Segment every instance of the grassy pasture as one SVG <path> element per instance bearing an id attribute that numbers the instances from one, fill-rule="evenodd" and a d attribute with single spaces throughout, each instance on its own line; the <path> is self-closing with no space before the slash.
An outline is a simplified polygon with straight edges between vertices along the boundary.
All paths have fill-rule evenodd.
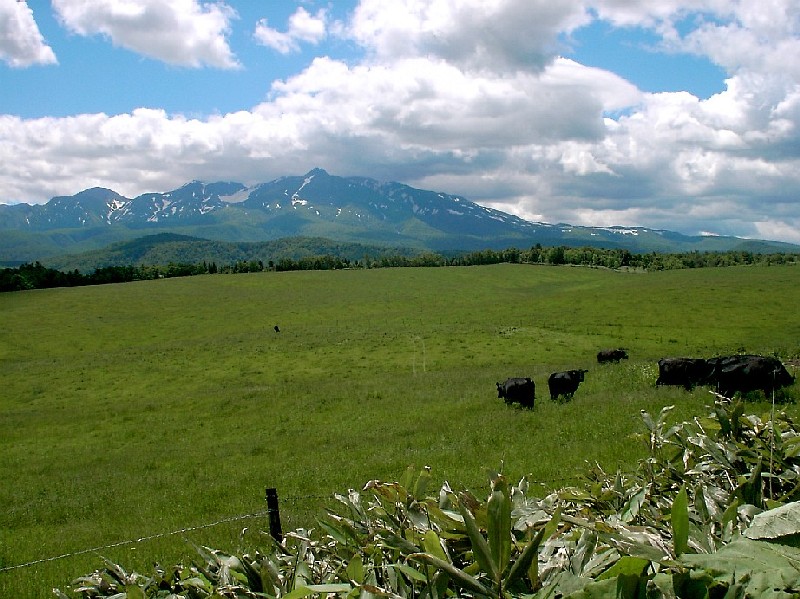
<path id="1" fill-rule="evenodd" d="M 432 466 L 435 480 L 485 493 L 485 470 L 501 468 L 513 479 L 526 474 L 532 482 L 554 487 L 576 482 L 594 461 L 608 470 L 631 467 L 642 454 L 640 413 L 674 403 L 676 420 L 704 413 L 712 398 L 705 390 L 655 389 L 656 359 L 666 356 L 707 356 L 744 350 L 796 358 L 800 353 L 800 268 L 794 266 L 687 270 L 637 274 L 582 268 L 500 265 L 481 267 L 300 272 L 219 275 L 0 295 L 0 597 L 47 597 L 52 586 L 66 589 L 73 578 L 102 566 L 100 555 L 137 571 L 194 559 L 193 543 L 234 551 L 256 546 L 266 518 L 243 519 L 178 534 L 162 534 L 265 510 L 264 487 L 278 488 L 284 529 L 312 527 L 333 493 L 357 488 L 371 478 L 396 479 L 409 464 Z M 494 383 L 510 376 L 532 376 L 538 386 L 535 411 L 508 408 L 496 396 Z M 550 403 L 545 380 L 550 371 L 578 367 L 591 369 L 572 403 Z M 598 348 L 626 346 L 632 358 L 619 365 L 595 365 Z M 3 570 L 19 564 L 74 553 L 79 555 Z M 751 403 L 752 412 L 767 411 L 769 403 Z M 106 545 L 153 536 L 157 538 L 111 547 Z"/>

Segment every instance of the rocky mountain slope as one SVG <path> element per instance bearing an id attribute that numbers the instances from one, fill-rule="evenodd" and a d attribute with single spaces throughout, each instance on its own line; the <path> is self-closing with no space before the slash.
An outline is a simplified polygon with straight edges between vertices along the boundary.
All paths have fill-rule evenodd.
<path id="1" fill-rule="evenodd" d="M 675 252 L 697 250 L 800 251 L 800 246 L 727 237 L 695 237 L 662 230 L 621 227 L 597 228 L 533 222 L 476 204 L 460 196 L 418 189 L 397 182 L 380 182 L 370 178 L 333 176 L 318 168 L 300 176 L 288 176 L 250 187 L 234 182 L 203 183 L 196 180 L 170 192 L 145 194 L 129 199 L 110 189 L 92 188 L 71 196 L 58 196 L 43 205 L 0 205 L 0 262 L 12 263 L 101 248 L 111 243 L 166 232 L 222 241 L 264 241 L 297 236 L 325 238 L 337 241 L 438 251 L 558 245 L 621 248 L 636 252 Z"/>

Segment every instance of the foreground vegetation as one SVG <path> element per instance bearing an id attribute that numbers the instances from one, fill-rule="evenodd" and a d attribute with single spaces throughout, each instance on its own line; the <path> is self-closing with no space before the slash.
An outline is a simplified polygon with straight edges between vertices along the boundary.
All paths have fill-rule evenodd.
<path id="1" fill-rule="evenodd" d="M 667 427 L 668 407 L 656 419 L 643 412 L 645 442 L 648 452 L 633 474 L 607 473 L 598 467 L 588 485 L 562 489 L 540 498 L 525 480 L 512 486 L 501 473 L 491 473 L 489 499 L 481 500 L 467 491 L 455 492 L 446 481 L 439 489 L 431 489 L 431 472 L 409 470 L 400 482 L 370 481 L 362 491 L 336 495 L 342 505 L 322 520 L 319 531 L 296 530 L 280 543 L 267 541 L 256 554 L 238 556 L 204 548 L 192 566 L 157 567 L 152 575 L 129 573 L 114 563 L 76 581 L 76 593 L 86 597 L 221 597 L 301 597 L 312 595 L 359 597 L 521 597 L 587 599 L 750 597 L 787 597 L 800 595 L 799 550 L 793 545 L 800 530 L 800 461 L 798 454 L 800 430 L 782 414 L 771 413 L 766 420 L 745 413 L 742 404 L 721 401 L 709 416 Z"/>
<path id="2" fill-rule="evenodd" d="M 90 287 L 33 291 L 0 295 L 0 422 L 0 474 L 7 483 L 0 490 L 0 597 L 35 598 L 103 565 L 102 557 L 139 572 L 196 559 L 195 545 L 251 556 L 265 544 L 264 488 L 278 488 L 284 529 L 315 528 L 324 508 L 335 508 L 334 495 L 373 479 L 392 482 L 411 464 L 430 466 L 436 477 L 481 499 L 491 492 L 483 471 L 501 469 L 507 482 L 528 478 L 534 496 L 582 483 L 598 462 L 606 472 L 632 472 L 647 452 L 635 434 L 641 431 L 640 409 L 657 415 L 666 404 L 676 406 L 668 421 L 681 422 L 707 412 L 708 390 L 655 389 L 656 360 L 666 355 L 708 356 L 742 350 L 794 359 L 799 356 L 800 269 L 795 266 L 692 269 L 633 274 L 596 269 L 504 264 L 472 268 L 372 269 L 203 276 Z M 509 376 L 532 376 L 539 388 L 535 411 L 511 409 L 496 397 L 495 382 Z M 559 406 L 545 399 L 547 373 L 576 366 L 590 369 L 573 401 Z M 632 358 L 618 365 L 598 367 L 593 360 L 598 348 L 625 346 Z M 747 406 L 755 413 L 768 412 L 770 404 L 756 395 Z M 795 417 L 797 404 L 787 403 L 783 409 Z M 797 385 L 782 399 L 797 398 Z"/>

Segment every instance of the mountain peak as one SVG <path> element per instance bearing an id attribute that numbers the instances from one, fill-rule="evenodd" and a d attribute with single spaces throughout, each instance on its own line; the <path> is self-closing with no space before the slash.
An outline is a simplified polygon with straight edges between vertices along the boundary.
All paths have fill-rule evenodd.
<path id="1" fill-rule="evenodd" d="M 743 240 L 734 238 L 689 236 L 634 227 L 586 227 L 537 223 L 471 202 L 464 197 L 415 188 L 401 183 L 382 183 L 366 177 L 338 177 L 317 166 L 303 175 L 286 176 L 250 187 L 234 182 L 210 182 L 192 181 L 173 191 L 145 194 L 129 200 L 109 189 L 92 188 L 71 196 L 56 197 L 45 205 L 0 206 L 0 232 L 16 230 L 14 235 L 0 235 L 0 254 L 14 260 L 37 260 L 56 253 L 92 249 L 92 244 L 130 238 L 147 232 L 178 233 L 222 241 L 258 241 L 301 236 L 325 237 L 336 241 L 440 251 L 482 250 L 534 246 L 589 246 L 626 249 L 634 252 L 665 251 L 721 251 L 739 247 Z M 798 246 L 766 241 L 760 251 L 798 251 Z M 50 240 L 50 247 L 35 247 L 43 239 Z"/>

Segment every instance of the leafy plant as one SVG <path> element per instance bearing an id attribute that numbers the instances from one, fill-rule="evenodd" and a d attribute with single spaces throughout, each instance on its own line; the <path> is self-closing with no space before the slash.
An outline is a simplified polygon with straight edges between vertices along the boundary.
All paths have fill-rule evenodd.
<path id="1" fill-rule="evenodd" d="M 539 498 L 530 495 L 527 480 L 511 485 L 501 473 L 489 473 L 490 492 L 485 502 L 467 491 L 455 493 L 446 481 L 431 495 L 431 470 L 409 468 L 399 482 L 370 481 L 362 490 L 336 496 L 340 509 L 330 510 L 317 531 L 296 530 L 279 543 L 268 541 L 263 551 L 239 557 L 200 547 L 201 562 L 188 567 L 159 568 L 149 577 L 127 573 L 116 564 L 77 580 L 74 592 L 85 597 L 251 597 L 294 598 L 318 595 L 357 597 L 468 597 L 605 598 L 780 597 L 800 594 L 800 550 L 794 547 L 800 527 L 798 433 L 791 421 L 782 414 L 768 421 L 744 413 L 741 405 L 718 402 L 710 416 L 668 426 L 669 407 L 655 419 L 643 412 L 649 454 L 635 473 L 608 475 L 595 466 L 584 488 L 566 488 Z"/>

